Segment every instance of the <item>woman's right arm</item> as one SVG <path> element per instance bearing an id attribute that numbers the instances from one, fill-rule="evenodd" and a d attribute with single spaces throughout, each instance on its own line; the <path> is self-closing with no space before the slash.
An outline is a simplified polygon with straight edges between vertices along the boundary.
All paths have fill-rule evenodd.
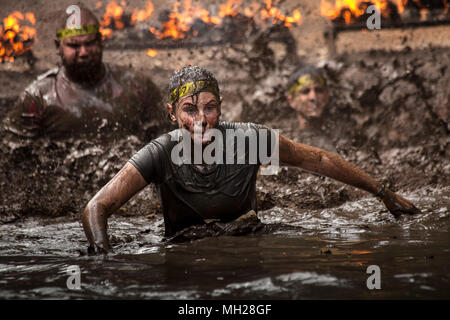
<path id="1" fill-rule="evenodd" d="M 127 162 L 124 166 L 88 203 L 82 214 L 82 222 L 85 233 L 90 245 L 88 253 L 106 253 L 109 249 L 109 242 L 107 234 L 107 220 L 109 216 L 123 205 L 132 197 L 146 186 L 147 182 L 140 173 L 131 163 Z"/>

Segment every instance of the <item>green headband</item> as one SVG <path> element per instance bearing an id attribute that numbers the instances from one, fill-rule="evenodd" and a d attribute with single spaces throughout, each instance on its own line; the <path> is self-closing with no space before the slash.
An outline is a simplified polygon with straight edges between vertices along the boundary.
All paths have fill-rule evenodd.
<path id="1" fill-rule="evenodd" d="M 56 34 L 58 40 L 62 40 L 69 37 L 85 35 L 90 34 L 95 34 L 99 33 L 99 25 L 81 25 L 80 28 L 67 28 L 58 30 Z"/>
<path id="2" fill-rule="evenodd" d="M 300 76 L 294 84 L 289 88 L 289 92 L 291 95 L 297 92 L 298 92 L 305 87 L 310 85 L 312 84 L 316 84 L 325 85 L 325 79 L 319 75 L 317 74 L 312 75 L 310 74 L 307 74 Z"/>
<path id="3" fill-rule="evenodd" d="M 198 80 L 200 81 L 191 82 L 183 84 L 182 86 L 173 90 L 169 95 L 169 100 L 171 105 L 174 105 L 177 101 L 186 96 L 195 94 L 199 92 L 209 92 L 213 93 L 217 97 L 219 97 L 219 90 L 218 85 L 216 81 L 208 80 Z"/>

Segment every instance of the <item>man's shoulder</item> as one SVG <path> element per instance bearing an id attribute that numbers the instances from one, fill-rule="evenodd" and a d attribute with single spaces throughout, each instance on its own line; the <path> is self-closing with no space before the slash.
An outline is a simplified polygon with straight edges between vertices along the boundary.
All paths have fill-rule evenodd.
<path id="1" fill-rule="evenodd" d="M 59 71 L 59 67 L 55 67 L 37 76 L 37 78 L 30 84 L 24 90 L 26 93 L 36 95 L 40 93 L 43 94 L 48 91 L 52 89 L 53 87 L 54 82 Z"/>
<path id="2" fill-rule="evenodd" d="M 58 73 L 60 69 L 59 67 L 55 67 L 51 69 L 50 69 L 43 73 L 39 75 L 38 76 L 36 80 L 37 81 L 43 81 L 46 79 L 51 78 L 55 78 Z"/>

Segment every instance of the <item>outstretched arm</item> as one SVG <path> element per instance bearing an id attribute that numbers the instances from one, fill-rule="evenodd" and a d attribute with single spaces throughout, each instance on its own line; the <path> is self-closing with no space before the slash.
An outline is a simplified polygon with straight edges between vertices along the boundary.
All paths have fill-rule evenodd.
<path id="1" fill-rule="evenodd" d="M 148 184 L 137 169 L 131 163 L 126 163 L 124 167 L 91 199 L 84 210 L 82 216 L 82 222 L 85 233 L 90 245 L 88 252 L 93 253 L 107 252 L 109 249 L 109 243 L 107 233 L 107 220 L 109 216 L 123 205 L 132 197 Z"/>
<path id="2" fill-rule="evenodd" d="M 281 162 L 297 166 L 306 170 L 320 174 L 366 191 L 381 198 L 385 205 L 394 216 L 398 216 L 403 213 L 412 214 L 420 212 L 412 203 L 384 187 L 372 177 L 337 155 L 327 151 L 295 142 L 281 135 L 278 143 L 280 143 L 280 149 L 279 153 Z"/>

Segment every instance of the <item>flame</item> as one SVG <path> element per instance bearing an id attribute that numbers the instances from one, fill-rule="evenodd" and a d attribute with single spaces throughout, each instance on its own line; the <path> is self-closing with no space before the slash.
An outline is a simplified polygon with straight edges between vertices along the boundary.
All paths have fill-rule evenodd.
<path id="1" fill-rule="evenodd" d="M 226 3 L 219 6 L 219 14 L 218 12 L 219 17 L 223 18 L 227 16 L 231 16 L 231 17 L 235 16 L 239 13 L 239 9 L 241 6 L 241 1 L 235 0 L 228 0 Z"/>
<path id="2" fill-rule="evenodd" d="M 360 3 L 361 5 L 362 0 L 336 0 L 334 4 L 331 3 L 330 0 L 321 0 L 321 5 L 320 7 L 322 16 L 328 17 L 333 20 L 337 18 L 342 15 L 344 19 L 347 24 L 354 22 L 354 18 L 364 14 L 364 10 L 361 10 Z"/>
<path id="3" fill-rule="evenodd" d="M 36 21 L 34 14 L 30 12 L 25 13 L 25 15 L 18 11 L 15 11 L 3 19 L 3 26 L 0 26 L 0 62 L 7 61 L 13 62 L 15 58 L 32 49 L 30 44 L 37 40 L 36 36 L 37 32 L 36 29 L 28 26 L 21 26 L 21 23 L 27 21 L 33 25 L 37 22 Z"/>
<path id="4" fill-rule="evenodd" d="M 402 14 L 405 10 L 408 0 L 397 0 L 396 3 L 399 14 Z"/>
<path id="5" fill-rule="evenodd" d="M 301 24 L 302 20 L 301 13 L 297 10 L 293 10 L 293 16 L 287 16 L 282 14 L 280 10 L 272 5 L 272 0 L 265 0 L 265 7 L 259 11 L 260 15 L 264 21 L 271 20 L 272 24 L 275 24 L 279 22 L 284 23 L 285 27 L 290 27 L 293 23 L 297 23 Z M 277 3 L 280 1 L 278 0 L 275 2 Z"/>
<path id="6" fill-rule="evenodd" d="M 111 38 L 113 33 L 113 30 L 109 28 L 105 28 L 101 26 L 99 29 L 100 33 L 101 33 L 103 38 L 105 39 L 106 38 Z"/>
<path id="7" fill-rule="evenodd" d="M 100 31 L 104 37 L 109 38 L 112 34 L 112 28 L 122 29 L 126 26 L 122 20 L 122 16 L 125 9 L 115 1 L 111 1 L 113 2 L 108 3 L 106 7 L 106 11 L 100 23 L 101 26 Z M 101 1 L 100 4 L 101 6 Z"/>
<path id="8" fill-rule="evenodd" d="M 276 6 L 281 0 L 265 0 L 264 5 L 253 2 L 243 7 L 243 0 L 226 0 L 226 2 L 219 5 L 219 9 L 217 15 L 213 15 L 207 10 L 198 6 L 193 4 L 191 0 L 184 0 L 182 1 L 177 1 L 172 7 L 166 21 L 162 22 L 159 28 L 153 27 L 149 27 L 149 31 L 155 35 L 158 39 L 184 39 L 188 33 L 194 36 L 199 36 L 199 30 L 191 29 L 196 20 L 202 20 L 205 24 L 213 26 L 221 24 L 225 17 L 234 17 L 240 14 L 249 18 L 254 19 L 256 23 L 265 26 L 270 23 L 275 24 L 280 23 L 289 28 L 294 24 L 302 24 L 302 17 L 299 10 L 293 10 L 290 15 L 284 14 Z M 127 18 L 125 14 L 126 4 L 123 0 L 119 4 L 114 0 L 106 5 L 105 13 L 101 21 L 101 31 L 104 38 L 108 38 L 112 37 L 114 29 L 122 29 L 126 26 L 131 26 L 137 23 L 150 19 L 154 11 L 154 6 L 151 1 L 147 1 L 144 9 L 135 8 L 131 10 L 131 18 Z M 96 7 L 100 7 L 102 4 L 99 0 Z"/>
<path id="9" fill-rule="evenodd" d="M 320 9 L 321 16 L 327 17 L 332 20 L 342 17 L 346 24 L 354 23 L 359 16 L 364 15 L 368 3 L 375 5 L 380 11 L 382 16 L 388 18 L 391 12 L 388 4 L 391 3 L 396 6 L 399 14 L 401 14 L 405 11 L 408 1 L 413 1 L 420 8 L 421 14 L 425 14 L 428 10 L 423 5 L 420 0 L 369 0 L 371 1 L 363 0 L 335 0 L 333 4 L 330 0 L 321 0 Z M 445 6 L 447 0 L 443 0 Z"/>
<path id="10" fill-rule="evenodd" d="M 27 12 L 25 15 L 26 19 L 34 25 L 35 25 L 36 21 L 34 14 L 30 12 Z"/>
<path id="11" fill-rule="evenodd" d="M 134 11 L 131 18 L 131 23 L 135 23 L 136 21 L 140 21 L 140 22 L 144 21 L 149 18 L 152 14 L 154 10 L 154 7 L 152 2 L 147 2 L 146 4 L 146 8 L 142 10 L 136 9 Z"/>
<path id="12" fill-rule="evenodd" d="M 148 49 L 147 51 L 147 55 L 151 57 L 153 57 L 157 55 L 157 50 L 152 49 Z"/>
<path id="13" fill-rule="evenodd" d="M 173 39 L 181 39 L 185 38 L 186 34 L 190 29 L 195 20 L 198 19 L 208 24 L 219 24 L 220 20 L 216 17 L 212 17 L 206 9 L 192 6 L 191 0 L 183 0 L 183 10 L 180 12 L 180 2 L 175 3 L 169 15 L 169 20 L 162 23 L 161 31 L 155 28 L 150 28 L 151 32 L 156 35 L 158 39 L 172 38 Z M 193 33 L 198 35 L 198 30 L 193 30 Z"/>
<path id="14" fill-rule="evenodd" d="M 272 0 L 265 0 L 264 6 L 252 1 L 247 7 L 242 8 L 242 2 L 238 0 L 228 0 L 225 4 L 221 5 L 218 14 L 221 19 L 227 16 L 235 17 L 242 12 L 247 18 L 253 18 L 256 22 L 265 26 L 269 20 L 272 24 L 283 23 L 287 27 L 291 27 L 295 23 L 301 26 L 302 22 L 302 17 L 299 10 L 295 9 L 290 17 L 281 13 L 281 10 L 274 6 Z M 280 0 L 275 0 L 275 4 L 279 4 Z"/>
<path id="15" fill-rule="evenodd" d="M 125 25 L 122 20 L 122 15 L 124 10 L 116 1 L 112 1 L 106 5 L 105 12 L 104 16 L 100 22 L 100 31 L 102 34 L 103 38 L 111 38 L 113 33 L 113 28 L 118 29 L 123 29 Z M 97 8 L 101 7 L 102 3 L 97 1 Z"/>

